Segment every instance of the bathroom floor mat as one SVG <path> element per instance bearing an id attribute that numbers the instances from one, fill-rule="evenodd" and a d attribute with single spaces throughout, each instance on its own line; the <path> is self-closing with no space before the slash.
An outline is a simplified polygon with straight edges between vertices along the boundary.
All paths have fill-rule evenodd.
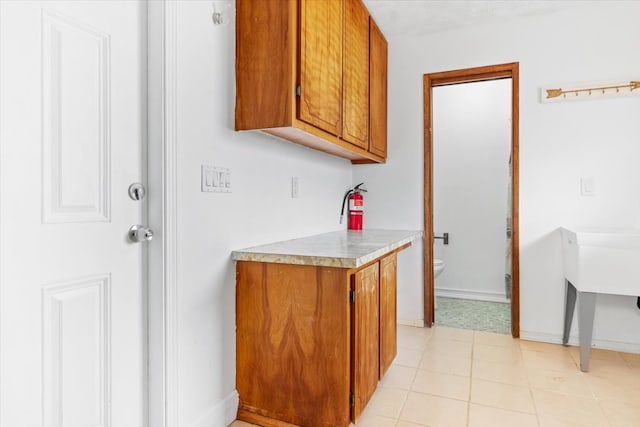
<path id="1" fill-rule="evenodd" d="M 437 301 L 436 318 L 435 324 L 439 325 L 458 328 L 509 334 L 511 333 L 511 311 L 510 304 L 504 303 L 442 297 L 436 297 Z"/>

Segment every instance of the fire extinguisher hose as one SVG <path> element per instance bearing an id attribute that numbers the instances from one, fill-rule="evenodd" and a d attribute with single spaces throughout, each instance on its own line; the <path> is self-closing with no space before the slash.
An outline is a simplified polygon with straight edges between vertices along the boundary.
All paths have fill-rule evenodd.
<path id="1" fill-rule="evenodd" d="M 342 222 L 344 215 L 344 210 L 347 198 L 349 198 L 347 197 L 355 191 L 353 190 L 355 189 L 351 188 L 347 190 L 343 198 L 340 216 L 340 220 L 339 223 L 342 224 Z"/>

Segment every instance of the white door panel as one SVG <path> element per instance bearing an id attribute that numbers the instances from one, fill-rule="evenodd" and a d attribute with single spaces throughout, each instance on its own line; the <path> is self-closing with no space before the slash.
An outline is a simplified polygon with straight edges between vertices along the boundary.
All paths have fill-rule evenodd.
<path id="1" fill-rule="evenodd" d="M 146 285 L 145 243 L 129 243 L 126 233 L 132 224 L 146 224 L 146 202 L 132 201 L 127 190 L 132 182 L 145 182 L 146 136 L 146 7 L 144 1 L 0 1 L 0 381 L 0 427 L 74 427 L 95 426 L 130 427 L 145 426 L 147 416 Z"/>

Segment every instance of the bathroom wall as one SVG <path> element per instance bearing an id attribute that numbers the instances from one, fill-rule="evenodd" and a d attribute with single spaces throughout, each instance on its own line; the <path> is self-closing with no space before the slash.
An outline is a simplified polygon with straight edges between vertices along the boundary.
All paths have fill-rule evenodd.
<path id="1" fill-rule="evenodd" d="M 420 228 L 423 216 L 423 74 L 427 73 L 518 61 L 520 66 L 520 211 L 521 333 L 523 337 L 558 343 L 561 336 L 564 293 L 559 228 L 562 224 L 640 226 L 640 119 L 640 97 L 605 99 L 580 102 L 545 104 L 539 103 L 539 89 L 545 85 L 613 80 L 638 79 L 640 55 L 635 54 L 640 36 L 640 2 L 601 1 L 597 2 L 562 2 L 564 8 L 557 14 L 539 14 L 474 26 L 423 37 L 389 36 L 389 120 L 390 160 L 385 167 L 375 166 L 354 169 L 354 181 L 364 180 L 377 189 L 368 196 L 370 225 L 387 224 L 394 218 L 394 225 L 403 228 Z M 598 299 L 593 341 L 599 346 L 640 351 L 640 312 L 635 306 L 635 297 L 603 297 Z M 406 278 L 399 292 L 399 317 L 411 318 L 422 314 L 422 265 L 417 262 L 404 264 Z M 597 194 L 592 197 L 580 197 L 580 178 L 584 176 L 593 176 Z M 574 328 L 571 340 L 578 339 Z"/>
<path id="2" fill-rule="evenodd" d="M 176 334 L 178 342 L 178 421 L 180 427 L 225 427 L 235 415 L 235 271 L 230 256 L 232 250 L 254 245 L 337 230 L 343 228 L 338 222 L 340 204 L 344 191 L 352 184 L 351 165 L 348 161 L 255 132 L 237 132 L 233 131 L 234 91 L 235 30 L 233 22 L 226 26 L 213 26 L 211 18 L 212 6 L 210 1 L 177 1 L 177 59 L 178 207 L 178 293 L 177 297 L 178 327 Z M 204 193 L 200 191 L 200 173 L 201 163 L 231 168 L 232 194 Z M 299 199 L 290 198 L 292 176 L 299 177 Z"/>
<path id="3" fill-rule="evenodd" d="M 511 148 L 511 79 L 498 80 L 436 87 L 432 90 L 433 166 L 433 183 L 434 231 L 437 236 L 448 231 L 450 240 L 445 246 L 442 239 L 434 242 L 434 256 L 445 261 L 445 269 L 436 281 L 436 294 L 466 298 L 505 301 L 506 243 L 506 224 L 509 184 L 509 160 Z"/>

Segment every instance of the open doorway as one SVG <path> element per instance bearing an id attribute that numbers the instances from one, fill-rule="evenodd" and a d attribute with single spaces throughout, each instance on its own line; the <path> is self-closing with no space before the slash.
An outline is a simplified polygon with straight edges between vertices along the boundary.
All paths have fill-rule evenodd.
<path id="1" fill-rule="evenodd" d="M 426 242 L 431 242 L 425 245 L 425 324 L 430 327 L 436 319 L 435 306 L 434 260 L 436 250 L 442 255 L 445 230 L 436 230 L 439 234 L 434 236 L 434 223 L 446 223 L 446 221 L 436 221 L 434 211 L 434 177 L 434 117 L 439 116 L 434 114 L 434 107 L 446 105 L 440 102 L 434 103 L 434 87 L 438 96 L 453 96 L 463 83 L 486 82 L 490 85 L 494 81 L 503 80 L 500 84 L 506 83 L 511 96 L 510 109 L 511 121 L 507 136 L 510 140 L 503 154 L 506 160 L 503 171 L 506 188 L 500 188 L 498 197 L 505 195 L 503 205 L 505 209 L 499 220 L 504 226 L 502 236 L 509 236 L 509 239 L 502 239 L 503 248 L 499 252 L 503 258 L 493 263 L 500 262 L 505 268 L 500 283 L 494 284 L 503 287 L 505 297 L 511 296 L 510 318 L 511 324 L 510 331 L 513 337 L 519 337 L 519 311 L 518 190 L 518 63 L 491 66 L 429 74 L 424 76 L 425 167 L 424 172 L 425 186 L 424 193 L 425 215 L 425 232 Z M 434 237 L 439 238 L 437 250 L 434 244 Z M 491 109 L 490 100 L 486 100 L 486 108 Z M 478 182 L 469 182 L 470 188 Z M 449 235 L 449 239 L 455 239 L 455 235 Z M 479 156 L 477 162 L 483 162 Z M 496 240 L 493 245 L 500 244 Z M 474 294 L 472 290 L 466 294 Z M 452 85 L 459 86 L 453 89 Z"/>

